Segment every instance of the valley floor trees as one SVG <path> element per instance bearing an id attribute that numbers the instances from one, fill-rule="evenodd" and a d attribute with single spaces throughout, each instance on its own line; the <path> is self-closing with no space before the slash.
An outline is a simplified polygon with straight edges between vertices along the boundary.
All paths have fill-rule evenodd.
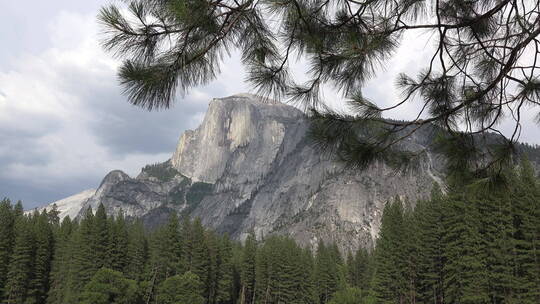
<path id="1" fill-rule="evenodd" d="M 519 171 L 506 173 L 506 188 L 493 189 L 483 181 L 449 182 L 445 193 L 438 187 L 434 187 L 431 200 L 417 202 L 413 210 L 410 204 L 397 199 L 388 203 L 384 211 L 379 239 L 373 250 L 360 249 L 354 253 L 340 253 L 336 245 L 320 243 L 314 251 L 302 247 L 286 236 L 272 236 L 257 241 L 252 233 L 242 245 L 205 228 L 199 220 L 181 219 L 172 214 L 167 224 L 153 231 L 146 231 L 139 221 L 128 221 L 121 216 L 109 217 L 101 205 L 94 214 L 90 209 L 77 222 L 66 218 L 60 224 L 54 211 L 24 215 L 20 203 L 14 206 L 6 199 L 0 202 L 0 280 L 1 302 L 9 304 L 110 303 L 271 304 L 436 303 L 540 303 L 540 184 L 529 164 L 523 163 Z"/>

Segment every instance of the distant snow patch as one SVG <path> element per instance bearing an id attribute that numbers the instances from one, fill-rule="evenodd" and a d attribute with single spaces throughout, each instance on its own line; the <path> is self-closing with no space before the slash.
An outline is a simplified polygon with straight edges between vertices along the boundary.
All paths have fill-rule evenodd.
<path id="1" fill-rule="evenodd" d="M 85 201 L 96 193 L 96 189 L 89 189 L 79 193 L 57 201 L 51 203 L 46 206 L 33 209 L 26 212 L 28 214 L 34 212 L 36 210 L 40 212 L 44 210 L 50 211 L 56 203 L 59 214 L 60 221 L 61 220 L 68 216 L 73 219 L 78 215 Z"/>

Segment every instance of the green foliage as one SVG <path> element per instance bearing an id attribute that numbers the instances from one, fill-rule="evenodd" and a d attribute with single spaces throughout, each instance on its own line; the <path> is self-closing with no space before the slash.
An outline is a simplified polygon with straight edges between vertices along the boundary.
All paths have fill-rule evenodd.
<path id="1" fill-rule="evenodd" d="M 474 201 L 466 201 L 463 196 L 457 194 L 457 197 L 451 197 L 448 201 L 445 210 L 447 217 L 445 221 L 445 227 L 452 227 L 445 232 L 443 239 L 445 246 L 445 256 L 447 261 L 444 266 L 445 278 L 445 297 L 454 302 L 469 303 L 489 303 L 486 271 L 486 259 L 485 252 L 482 247 L 482 238 L 479 221 L 480 215 Z"/>
<path id="2" fill-rule="evenodd" d="M 504 172 L 506 183 L 504 187 L 486 189 L 485 184 L 465 179 L 461 183 L 455 179 L 445 196 L 437 186 L 433 190 L 431 200 L 418 202 L 414 211 L 400 211 L 400 204 L 388 204 L 385 209 L 380 235 L 375 252 L 374 274 L 370 296 L 365 299 L 370 303 L 535 303 L 539 300 L 539 267 L 536 259 L 538 252 L 536 245 L 538 241 L 540 194 L 537 181 L 529 164 L 525 162 L 521 167 L 521 172 Z"/>
<path id="3" fill-rule="evenodd" d="M 51 262 L 54 251 L 54 241 L 52 227 L 51 223 L 55 224 L 57 219 L 50 218 L 46 211 L 44 211 L 40 214 L 36 214 L 34 217 L 34 244 L 33 265 L 32 277 L 30 281 L 30 286 L 28 292 L 30 302 L 39 303 L 46 303 L 47 295 L 49 288 L 49 274 L 51 270 Z"/>
<path id="4" fill-rule="evenodd" d="M 135 281 L 124 278 L 121 272 L 106 268 L 101 268 L 85 286 L 80 296 L 80 304 L 135 304 L 139 302 L 138 288 Z"/>
<path id="5" fill-rule="evenodd" d="M 148 241 L 147 236 L 145 233 L 143 225 L 141 221 L 137 221 L 130 226 L 129 225 L 128 234 L 127 263 L 126 268 L 126 274 L 127 278 L 132 279 L 137 281 L 141 281 L 144 277 L 145 271 L 145 267 L 147 263 L 148 255 Z"/>
<path id="6" fill-rule="evenodd" d="M 109 241 L 110 241 L 108 250 L 109 258 L 109 268 L 121 272 L 125 272 L 127 266 L 128 260 L 127 254 L 128 256 L 129 239 L 128 235 L 127 224 L 121 211 L 115 219 L 110 218 L 108 222 L 109 230 Z"/>
<path id="7" fill-rule="evenodd" d="M 256 269 L 257 245 L 254 233 L 252 231 L 246 239 L 243 249 L 242 255 L 241 266 L 240 273 L 241 271 L 241 287 L 240 302 L 243 303 L 250 304 L 254 303 L 255 297 Z"/>
<path id="8" fill-rule="evenodd" d="M 159 286 L 157 299 L 158 303 L 169 304 L 185 303 L 196 304 L 204 304 L 206 299 L 202 296 L 203 284 L 197 275 L 191 272 L 187 272 L 182 275 L 176 275 L 168 278 Z"/>
<path id="9" fill-rule="evenodd" d="M 178 274 L 181 261 L 180 243 L 180 234 L 178 218 L 174 212 L 170 217 L 167 224 L 164 226 L 159 228 L 155 233 L 150 244 L 151 248 L 150 253 L 150 262 L 154 278 L 158 282 L 160 282 L 166 278 Z"/>
<path id="10" fill-rule="evenodd" d="M 159 181 L 166 182 L 171 181 L 172 179 L 180 174 L 175 168 L 171 166 L 170 161 L 166 161 L 168 162 L 147 165 L 143 167 L 142 172 L 152 177 L 156 177 Z"/>
<path id="11" fill-rule="evenodd" d="M 406 279 L 406 252 L 403 232 L 405 227 L 404 224 L 404 212 L 402 203 L 398 198 L 393 202 L 387 203 L 384 209 L 383 216 L 375 253 L 375 272 L 372 285 L 372 291 L 380 303 L 391 303 L 402 302 L 404 297 L 407 284 Z"/>
<path id="12" fill-rule="evenodd" d="M 301 248 L 291 239 L 283 237 L 274 236 L 267 239 L 258 251 L 256 261 L 256 303 L 311 303 L 315 300 L 312 281 L 313 279 L 312 274 L 313 264 L 311 255 L 306 256 L 304 250 Z"/>
<path id="13" fill-rule="evenodd" d="M 329 304 L 358 304 L 363 303 L 364 293 L 359 288 L 351 287 L 352 288 L 348 288 L 340 290 L 334 294 L 332 298 L 328 303 Z"/>
<path id="14" fill-rule="evenodd" d="M 359 248 L 354 255 L 349 253 L 347 261 L 348 280 L 348 284 L 353 287 L 357 288 L 364 292 L 368 291 L 370 287 L 370 282 L 372 274 L 371 256 L 367 249 L 363 248 Z"/>
<path id="15" fill-rule="evenodd" d="M 186 195 L 186 202 L 188 205 L 188 209 L 191 210 L 195 209 L 197 206 L 206 195 L 212 192 L 213 186 L 212 184 L 201 182 L 196 182 L 191 185 Z"/>
<path id="16" fill-rule="evenodd" d="M 48 295 L 48 303 L 66 303 L 66 298 L 69 293 L 68 279 L 71 268 L 71 261 L 73 253 L 72 246 L 72 239 L 74 231 L 76 228 L 76 223 L 74 224 L 68 216 L 62 222 L 62 223 L 55 232 L 55 244 L 54 257 L 52 261 L 50 280 L 51 281 L 50 288 Z"/>
<path id="17" fill-rule="evenodd" d="M 17 303 L 24 303 L 28 298 L 28 293 L 32 276 L 32 268 L 34 249 L 34 235 L 31 226 L 31 219 L 26 217 L 18 216 L 15 223 L 15 229 L 16 233 L 12 256 L 10 257 L 9 272 L 8 270 L 7 280 L 4 288 L 5 292 L 5 297 L 6 303 L 14 304 Z"/>
<path id="18" fill-rule="evenodd" d="M 185 186 L 180 185 L 176 187 L 176 188 L 169 192 L 168 197 L 170 202 L 175 205 L 180 205 L 184 204 L 185 200 L 185 195 L 186 191 Z"/>
<path id="19" fill-rule="evenodd" d="M 219 245 L 219 251 L 217 255 L 216 275 L 214 280 L 217 281 L 216 292 L 216 303 L 232 303 L 233 291 L 233 266 L 232 261 L 233 257 L 232 244 L 228 237 L 226 235 L 221 241 Z"/>
<path id="20" fill-rule="evenodd" d="M 428 301 L 434 298 L 437 303 L 442 303 L 444 296 L 444 278 L 445 276 L 443 267 L 446 260 L 444 253 L 444 244 L 443 240 L 444 232 L 444 228 L 442 224 L 446 216 L 443 207 L 443 195 L 437 184 L 433 189 L 431 201 L 419 201 L 415 208 L 415 216 L 417 231 L 417 256 L 418 282 L 417 287 L 418 299 L 422 301 Z"/>
<path id="21" fill-rule="evenodd" d="M 10 257 L 12 253 L 15 237 L 14 225 L 15 223 L 15 216 L 13 211 L 13 207 L 8 199 L 3 199 L 0 203 L 0 295 L 4 293 L 4 287 L 6 283 L 10 260 Z"/>
<path id="22" fill-rule="evenodd" d="M 170 193 L 168 198 L 171 203 L 177 205 L 187 204 L 186 208 L 183 209 L 182 213 L 187 215 L 191 213 L 199 204 L 205 196 L 211 193 L 213 189 L 213 185 L 208 183 L 200 182 L 195 182 L 191 184 L 191 180 L 186 178 L 172 191 Z"/>
<path id="23" fill-rule="evenodd" d="M 96 259 L 94 251 L 94 243 L 97 238 L 94 237 L 94 215 L 90 207 L 83 216 L 76 230 L 72 235 L 70 245 L 70 258 L 70 268 L 68 272 L 68 278 L 66 284 L 65 292 L 66 294 L 62 296 L 68 302 L 76 301 L 78 294 L 92 277 L 98 269 L 95 263 Z"/>
<path id="24" fill-rule="evenodd" d="M 90 232 L 92 241 L 91 246 L 92 251 L 95 252 L 94 259 L 93 263 L 96 270 L 104 267 L 108 267 L 112 264 L 111 247 L 112 249 L 111 242 L 111 229 L 104 206 L 100 203 L 93 219 L 93 224 Z"/>
<path id="25" fill-rule="evenodd" d="M 338 290 L 340 277 L 339 271 L 340 257 L 335 255 L 331 248 L 326 246 L 321 240 L 318 245 L 315 257 L 315 284 L 318 296 L 319 303 L 323 304 L 329 301 L 334 293 Z"/>
<path id="26" fill-rule="evenodd" d="M 213 274 L 212 269 L 212 257 L 210 249 L 210 246 L 213 245 L 210 240 L 205 229 L 202 225 L 201 221 L 198 218 L 193 221 L 190 231 L 191 244 L 190 261 L 187 266 L 189 271 L 193 272 L 203 283 L 204 289 L 203 295 L 208 299 L 211 295 L 212 288 L 209 283 Z M 217 248 L 211 248 L 214 250 Z"/>

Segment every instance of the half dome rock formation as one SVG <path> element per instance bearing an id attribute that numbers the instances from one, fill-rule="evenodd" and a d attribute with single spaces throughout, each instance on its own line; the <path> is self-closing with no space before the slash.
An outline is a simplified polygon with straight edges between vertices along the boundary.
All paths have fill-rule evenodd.
<path id="1" fill-rule="evenodd" d="M 128 217 L 142 217 L 149 227 L 163 222 L 172 211 L 198 218 L 206 225 L 240 240 L 253 230 L 258 238 L 271 234 L 285 234 L 308 246 L 316 244 L 319 240 L 336 241 L 342 249 L 354 249 L 360 246 L 371 247 L 378 233 L 384 204 L 395 196 L 406 197 L 411 201 L 427 197 L 434 182 L 440 182 L 443 176 L 443 158 L 427 148 L 432 139 L 429 130 L 421 130 L 409 139 L 405 149 L 425 152 L 420 167 L 413 172 L 399 173 L 383 162 L 375 162 L 365 170 L 348 169 L 339 160 L 323 155 L 311 146 L 308 134 L 309 122 L 305 114 L 294 107 L 248 94 L 242 94 L 212 100 L 202 123 L 196 130 L 188 130 L 181 135 L 178 146 L 171 159 L 163 163 L 146 166 L 135 179 L 120 171 L 114 171 L 108 174 L 94 194 L 78 203 L 80 214 L 89 207 L 95 208 L 102 202 L 110 215 L 121 211 Z"/>

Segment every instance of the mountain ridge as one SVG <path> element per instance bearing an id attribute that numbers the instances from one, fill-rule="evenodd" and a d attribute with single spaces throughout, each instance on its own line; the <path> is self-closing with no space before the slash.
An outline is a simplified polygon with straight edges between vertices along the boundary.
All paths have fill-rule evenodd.
<path id="1" fill-rule="evenodd" d="M 259 237 L 277 233 L 291 236 L 304 245 L 313 246 L 320 240 L 336 241 L 343 250 L 372 246 L 379 230 L 381 215 L 385 202 L 396 196 L 406 197 L 413 202 L 428 196 L 433 183 L 440 183 L 444 177 L 444 156 L 429 150 L 430 129 L 421 129 L 407 141 L 406 148 L 415 151 L 426 151 L 420 167 L 414 171 L 396 173 L 392 167 L 382 162 L 375 162 L 364 170 L 351 170 L 333 157 L 322 155 L 311 145 L 308 137 L 309 121 L 306 115 L 295 107 L 249 94 L 240 94 L 223 98 L 213 99 L 200 126 L 194 130 L 187 130 L 181 135 L 176 149 L 169 160 L 163 163 L 146 166 L 137 177 L 133 178 L 118 170 L 111 171 L 104 179 L 94 194 L 80 202 L 80 214 L 89 207 L 95 209 L 102 202 L 107 212 L 114 215 L 121 211 L 128 217 L 140 217 L 150 228 L 164 221 L 171 211 L 198 218 L 206 225 L 242 241 L 252 230 Z"/>

